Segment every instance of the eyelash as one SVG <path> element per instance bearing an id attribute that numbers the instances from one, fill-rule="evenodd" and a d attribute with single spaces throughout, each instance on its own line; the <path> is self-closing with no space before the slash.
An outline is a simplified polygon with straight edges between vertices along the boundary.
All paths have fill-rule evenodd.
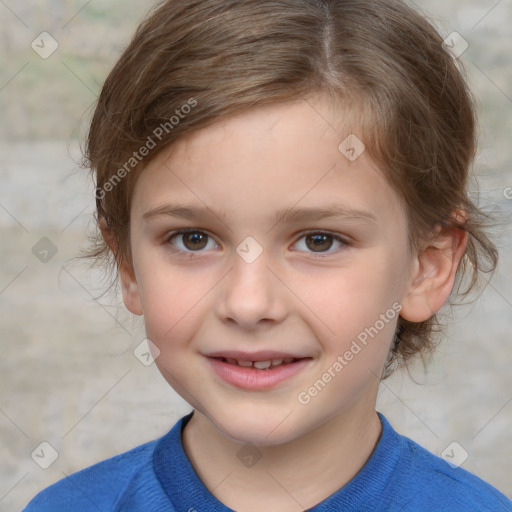
<path id="1" fill-rule="evenodd" d="M 308 236 L 321 235 L 325 235 L 342 244 L 337 250 L 322 252 L 309 252 L 307 253 L 319 258 L 326 257 L 351 245 L 347 240 L 327 231 L 311 230 L 313 231 L 307 231 L 302 233 L 294 245 L 300 240 Z M 177 248 L 172 245 L 171 241 L 174 237 L 190 233 L 198 233 L 203 234 L 212 239 L 214 238 L 204 231 L 194 228 L 186 228 L 172 232 L 166 238 L 166 242 L 168 245 L 171 252 L 190 257 L 205 251 L 201 250 L 195 251 L 189 250 L 185 251 Z"/>

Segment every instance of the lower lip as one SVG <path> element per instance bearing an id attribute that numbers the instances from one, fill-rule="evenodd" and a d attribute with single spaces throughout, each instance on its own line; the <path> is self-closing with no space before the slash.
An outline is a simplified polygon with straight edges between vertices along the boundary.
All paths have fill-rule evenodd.
<path id="1" fill-rule="evenodd" d="M 215 373 L 227 383 L 237 387 L 249 390 L 265 390 L 273 388 L 285 380 L 290 378 L 298 373 L 313 360 L 310 358 L 306 358 L 298 360 L 296 362 L 280 365 L 273 368 L 260 370 L 253 367 L 244 367 L 228 363 L 216 358 L 208 357 Z"/>

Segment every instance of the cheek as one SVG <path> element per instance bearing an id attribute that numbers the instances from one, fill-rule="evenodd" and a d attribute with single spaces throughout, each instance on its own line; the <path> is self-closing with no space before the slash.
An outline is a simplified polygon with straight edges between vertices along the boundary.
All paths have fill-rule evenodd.
<path id="1" fill-rule="evenodd" d="M 197 325 L 197 316 L 201 311 L 208 293 L 214 284 L 211 276 L 198 273 L 185 272 L 177 267 L 171 269 L 164 265 L 160 266 L 154 263 L 145 267 L 150 270 L 142 273 L 138 278 L 140 293 L 144 311 L 144 318 L 148 337 L 153 341 L 163 350 L 167 344 L 186 340 L 194 325 Z"/>
<path id="2" fill-rule="evenodd" d="M 355 335 L 357 331 L 374 324 L 381 314 L 386 312 L 399 297 L 399 279 L 398 272 L 394 269 L 398 266 L 390 256 L 373 254 L 371 258 L 359 258 L 357 262 L 338 269 L 323 273 L 317 273 L 313 279 L 309 276 L 305 276 L 297 285 L 304 300 L 305 305 L 316 315 L 330 335 L 350 334 Z"/>
<path id="3" fill-rule="evenodd" d="M 391 256 L 383 251 L 379 254 L 373 253 L 371 258 L 359 258 L 358 262 L 322 275 L 318 273 L 314 280 L 304 278 L 300 286 L 301 294 L 308 309 L 314 313 L 309 313 L 315 336 L 323 348 L 325 359 L 321 371 L 330 369 L 337 375 L 336 382 L 343 387 L 355 392 L 362 381 L 379 377 L 390 348 L 399 314 L 399 265 Z"/>

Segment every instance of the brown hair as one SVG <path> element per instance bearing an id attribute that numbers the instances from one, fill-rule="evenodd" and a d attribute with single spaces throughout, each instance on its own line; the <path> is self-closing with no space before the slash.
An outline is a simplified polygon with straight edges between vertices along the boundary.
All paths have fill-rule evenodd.
<path id="1" fill-rule="evenodd" d="M 486 216 L 467 195 L 469 172 L 475 152 L 475 118 L 472 100 L 459 66 L 442 46 L 443 40 L 427 20 L 401 1 L 387 0 L 167 0 L 158 5 L 137 30 L 134 37 L 105 81 L 91 124 L 85 154 L 87 165 L 96 174 L 97 221 L 105 223 L 119 250 L 113 258 L 98 229 L 88 255 L 118 264 L 131 261 L 128 235 L 130 197 L 138 173 L 151 158 L 183 136 L 225 118 L 265 104 L 297 99 L 318 92 L 328 94 L 336 103 L 358 115 L 358 133 L 370 155 L 402 199 L 408 215 L 411 247 L 417 247 L 438 223 L 468 231 L 468 245 L 457 275 L 456 295 L 466 296 L 476 283 L 481 271 L 495 271 L 498 253 L 484 231 Z M 434 333 L 440 326 L 437 315 L 422 323 L 412 323 L 399 318 L 394 345 L 385 368 L 384 378 L 416 354 L 429 354 L 435 346 Z M 457 210 L 465 212 L 464 220 L 452 214 Z"/>

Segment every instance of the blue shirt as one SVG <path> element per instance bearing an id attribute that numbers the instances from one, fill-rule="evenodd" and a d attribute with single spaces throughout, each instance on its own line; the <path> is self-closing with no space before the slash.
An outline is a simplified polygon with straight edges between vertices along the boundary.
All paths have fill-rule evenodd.
<path id="1" fill-rule="evenodd" d="M 198 477 L 186 455 L 181 440 L 182 429 L 191 417 L 192 413 L 180 419 L 170 431 L 162 437 L 73 474 L 42 491 L 29 503 L 24 512 L 233 512 L 211 494 Z M 407 512 L 512 512 L 512 501 L 481 479 L 461 468 L 455 468 L 406 437 L 399 435 L 391 426 L 383 415 L 379 413 L 383 429 L 381 436 L 371 456 L 355 477 L 333 494 L 309 510 L 313 512 Z"/>

